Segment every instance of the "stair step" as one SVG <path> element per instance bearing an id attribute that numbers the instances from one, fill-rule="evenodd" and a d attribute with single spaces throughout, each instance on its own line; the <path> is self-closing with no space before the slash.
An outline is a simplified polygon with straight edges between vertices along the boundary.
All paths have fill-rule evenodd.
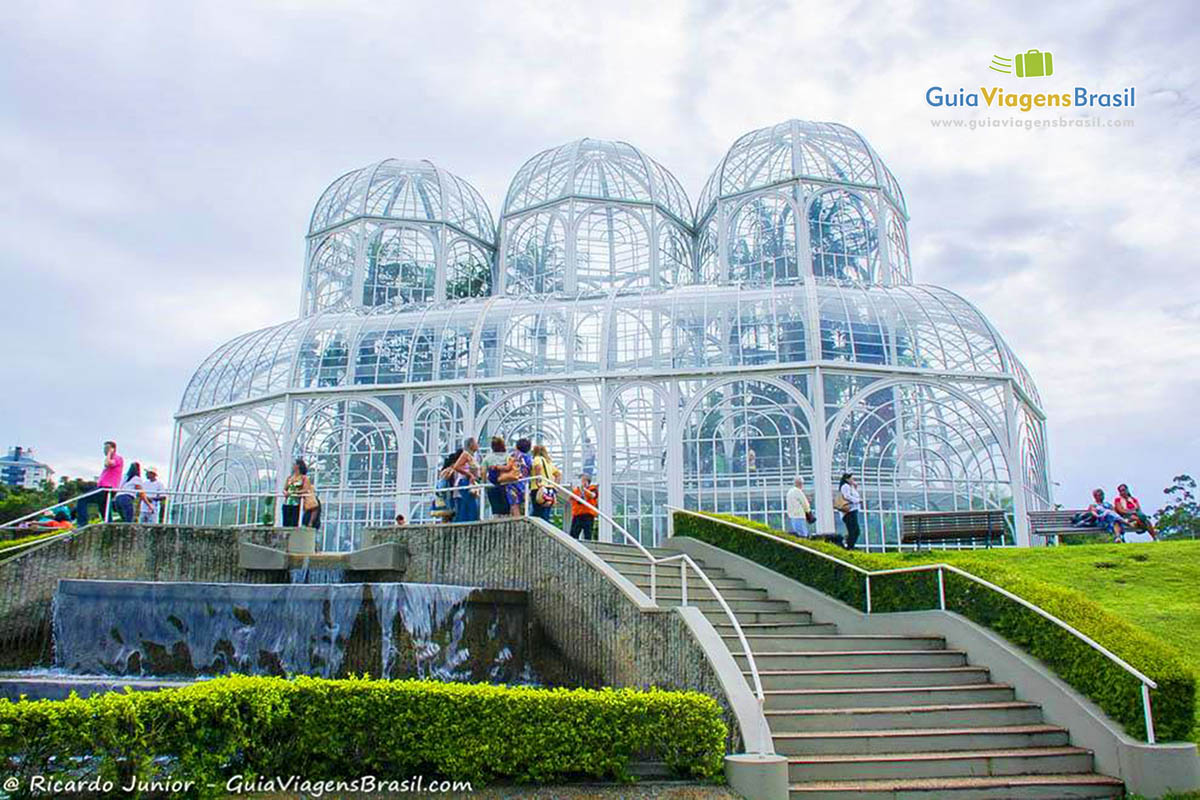
<path id="1" fill-rule="evenodd" d="M 1073 774 L 898 780 L 807 782 L 789 786 L 791 799 L 816 800 L 936 800 L 943 797 L 952 800 L 1012 800 L 1015 796 L 1025 800 L 1080 800 L 1086 798 L 1121 798 L 1124 794 L 1123 784 L 1117 779 L 1091 773 Z"/>
<path id="2" fill-rule="evenodd" d="M 785 600 L 765 599 L 727 599 L 728 605 L 741 622 L 740 615 L 745 612 L 786 612 L 791 610 L 790 605 Z M 702 610 L 720 610 L 721 606 L 716 599 L 706 599 L 702 598 L 692 603 L 689 597 L 689 604 L 694 605 Z"/>
<path id="3" fill-rule="evenodd" d="M 632 581 L 644 580 L 649 581 L 650 565 L 645 559 L 635 560 L 624 558 L 605 558 L 605 562 Z M 656 579 L 671 580 L 678 582 L 680 578 L 680 570 L 678 562 L 657 565 L 655 571 Z M 704 569 L 704 573 L 712 580 L 723 579 L 731 579 L 723 569 L 722 568 Z M 699 582 L 694 573 L 689 571 L 689 587 L 694 581 Z"/>
<path id="4" fill-rule="evenodd" d="M 779 733 L 773 735 L 776 751 L 783 755 L 871 753 L 963 751 L 973 749 L 1003 749 L 1037 747 L 1060 747 L 1069 744 L 1069 734 L 1065 729 L 1052 725 L 1038 724 L 1008 726 L 912 729 L 890 729 L 871 731 L 826 731 Z"/>
<path id="5" fill-rule="evenodd" d="M 831 623 L 777 623 L 768 622 L 764 623 L 739 623 L 746 636 L 764 634 L 803 635 L 813 634 L 820 635 L 836 635 L 837 627 Z M 732 625 L 727 620 L 723 622 L 714 622 L 713 627 L 723 636 L 737 638 Z"/>
<path id="6" fill-rule="evenodd" d="M 1007 702 L 901 706 L 804 709 L 800 710 L 768 710 L 764 712 L 772 733 L 798 732 L 802 731 L 867 730 L 1019 725 L 1039 724 L 1043 722 L 1040 706 L 1030 703 L 1009 700 Z"/>
<path id="7" fill-rule="evenodd" d="M 800 635 L 753 633 L 747 632 L 752 653 L 760 649 L 769 652 L 798 651 L 878 651 L 882 650 L 897 651 L 925 651 L 946 649 L 944 638 L 936 636 L 842 635 L 804 634 Z"/>
<path id="8" fill-rule="evenodd" d="M 634 555 L 644 558 L 641 550 L 634 545 L 602 542 L 588 540 L 583 542 L 584 546 L 598 553 L 619 555 L 623 556 Z M 679 551 L 673 549 L 660 547 L 645 547 L 649 552 L 657 557 L 676 555 Z"/>
<path id="9" fill-rule="evenodd" d="M 755 650 L 752 645 L 752 650 L 758 669 L 784 670 L 849 669 L 864 669 L 881 667 L 900 668 L 925 668 L 966 666 L 965 652 L 953 650 L 926 650 L 844 651 L 840 650 L 789 652 Z M 731 653 L 744 671 L 748 666 L 744 654 L 738 649 Z"/>
<path id="10" fill-rule="evenodd" d="M 808 755 L 789 758 L 789 778 L 791 782 L 839 780 L 851 775 L 857 780 L 976 777 L 1016 775 L 1036 775 L 1090 772 L 1093 767 L 1092 752 L 1074 746 L 1012 749 L 878 754 L 830 755 Z"/>
<path id="11" fill-rule="evenodd" d="M 714 578 L 709 576 L 713 584 L 722 591 L 729 589 L 752 589 L 745 580 L 738 578 Z M 665 574 L 659 573 L 656 578 L 658 588 L 672 588 L 678 591 L 682 583 L 678 573 Z M 648 588 L 651 584 L 648 575 L 639 575 L 633 576 L 625 575 L 633 582 L 640 587 Z M 694 573 L 690 573 L 688 580 L 689 593 L 694 590 L 705 589 L 705 585 L 696 577 Z M 760 589 L 754 591 L 766 591 Z"/>
<path id="12" fill-rule="evenodd" d="M 857 708 L 906 707 L 922 705 L 952 705 L 1004 702 L 1015 700 L 1015 693 L 1011 686 L 999 684 L 985 684 L 976 686 L 846 688 L 792 689 L 771 689 L 765 691 L 765 710 L 836 708 Z"/>
<path id="13" fill-rule="evenodd" d="M 760 677 L 765 688 L 841 688 L 912 687 L 986 684 L 989 678 L 989 672 L 986 668 L 974 666 L 947 667 L 916 669 L 889 669 L 763 670 L 760 664 Z"/>
<path id="14" fill-rule="evenodd" d="M 767 592 L 761 589 L 739 588 L 722 589 L 718 587 L 718 591 L 726 601 L 731 603 L 736 600 L 765 600 L 769 599 Z M 689 605 L 694 601 L 713 599 L 714 595 L 704 585 L 689 585 L 688 590 Z M 664 587 L 660 585 L 656 588 L 655 597 L 681 600 L 682 592 L 680 586 L 670 587 Z M 644 586 L 640 586 L 646 594 L 650 594 L 649 583 Z"/>
<path id="15" fill-rule="evenodd" d="M 812 622 L 811 612 L 787 610 L 788 611 L 746 611 L 735 613 L 735 617 L 740 625 L 760 623 L 783 624 Z M 720 608 L 713 609 L 702 607 L 702 611 L 711 624 L 730 624 L 728 618 Z"/>

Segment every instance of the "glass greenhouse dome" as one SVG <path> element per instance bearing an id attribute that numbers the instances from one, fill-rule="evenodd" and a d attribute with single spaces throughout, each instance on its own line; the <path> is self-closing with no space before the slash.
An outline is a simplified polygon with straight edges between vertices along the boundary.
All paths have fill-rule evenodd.
<path id="1" fill-rule="evenodd" d="M 708 180 L 695 213 L 681 185 L 664 167 L 628 143 L 583 139 L 537 154 L 519 170 L 507 193 L 497 233 L 485 201 L 467 182 L 427 162 L 386 160 L 335 180 L 318 201 L 310 224 L 299 319 L 239 336 L 216 350 L 193 375 L 177 415 L 172 481 L 178 491 L 277 494 L 294 457 L 305 456 L 324 499 L 324 548 L 349 548 L 364 524 L 389 520 L 398 510 L 415 519 L 428 518 L 429 494 L 442 459 L 468 436 L 544 441 L 569 480 L 586 470 L 601 484 L 601 508 L 648 544 L 666 536 L 667 505 L 735 513 L 782 527 L 785 491 L 799 474 L 814 497 L 820 531 L 833 531 L 832 488 L 843 471 L 858 474 L 866 507 L 864 541 L 873 549 L 898 546 L 900 511 L 1002 509 L 1014 511 L 1013 542 L 1026 543 L 1025 511 L 1050 505 L 1043 413 L 1029 374 L 991 324 L 968 302 L 948 290 L 911 284 L 904 198 L 890 170 L 858 134 L 842 125 L 792 121 L 748 133 L 735 142 Z"/>

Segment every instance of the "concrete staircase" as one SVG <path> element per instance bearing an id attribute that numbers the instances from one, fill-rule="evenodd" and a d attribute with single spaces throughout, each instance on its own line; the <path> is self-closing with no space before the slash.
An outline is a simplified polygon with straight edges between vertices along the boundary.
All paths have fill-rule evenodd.
<path id="1" fill-rule="evenodd" d="M 815 621 L 810 613 L 720 570 L 696 561 L 726 599 L 745 634 L 757 664 L 765 695 L 765 712 L 777 752 L 789 759 L 790 796 L 795 800 L 863 800 L 907 798 L 969 800 L 980 798 L 1123 798 L 1123 783 L 1094 772 L 1092 752 L 1070 745 L 1068 730 L 1045 723 L 1040 706 L 1018 700 L 1011 686 L 991 683 L 987 667 L 968 664 L 964 652 L 949 649 L 939 636 L 841 635 L 835 625 Z M 750 681 L 747 661 L 731 623 L 707 589 L 694 576 L 688 580 L 688 603 L 700 608 L 723 638 Z M 645 557 L 632 546 L 590 542 L 585 544 L 649 595 L 650 569 Z M 657 597 L 660 604 L 679 604 L 682 592 L 678 563 L 657 569 Z M 656 557 L 674 554 L 671 550 L 655 548 Z"/>

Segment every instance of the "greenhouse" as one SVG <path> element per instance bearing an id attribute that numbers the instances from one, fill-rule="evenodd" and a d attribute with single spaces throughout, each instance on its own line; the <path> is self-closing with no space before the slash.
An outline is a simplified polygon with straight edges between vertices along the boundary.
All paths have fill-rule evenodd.
<path id="1" fill-rule="evenodd" d="M 1025 512 L 1050 505 L 1043 414 L 1030 375 L 990 323 L 972 305 L 946 289 L 912 284 L 903 194 L 886 165 L 858 134 L 842 125 L 791 121 L 745 134 L 733 144 L 704 187 L 695 211 L 678 181 L 664 167 L 628 143 L 583 139 L 537 154 L 517 172 L 496 225 L 483 198 L 467 182 L 427 162 L 386 160 L 341 176 L 321 195 L 311 219 L 298 319 L 240 336 L 214 351 L 190 380 L 177 416 L 172 476 L 178 491 L 237 496 L 277 494 L 294 457 L 305 457 L 324 501 L 323 547 L 350 548 L 365 525 L 390 520 L 396 512 L 425 519 L 440 462 L 468 436 L 530 437 L 546 444 L 569 481 L 588 471 L 601 486 L 601 509 L 648 544 L 666 536 L 667 506 L 732 512 L 780 527 L 786 489 L 800 475 L 814 498 L 820 531 L 833 531 L 832 489 L 842 471 L 858 474 L 865 503 L 865 543 L 873 549 L 898 546 L 900 511 L 1001 509 L 1014 511 L 1010 542 L 1026 543 Z"/>

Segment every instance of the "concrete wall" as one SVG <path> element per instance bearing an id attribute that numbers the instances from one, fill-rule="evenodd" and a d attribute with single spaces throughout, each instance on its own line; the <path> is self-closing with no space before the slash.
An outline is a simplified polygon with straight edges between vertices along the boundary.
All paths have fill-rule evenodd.
<path id="1" fill-rule="evenodd" d="M 409 551 L 405 581 L 472 585 L 527 590 L 533 615 L 562 654 L 598 685 L 696 690 L 711 695 L 722 704 L 733 737 L 730 743 L 733 753 L 740 750 L 740 728 L 713 667 L 682 617 L 672 609 L 657 608 L 639 589 L 579 543 L 537 520 L 518 519 L 477 523 L 396 527 L 368 530 L 364 545 L 392 541 L 404 543 Z"/>
<path id="2" fill-rule="evenodd" d="M 0 559 L 0 668 L 8 669 L 50 664 L 51 601 L 59 578 L 256 583 L 287 582 L 287 572 L 252 572 L 237 568 L 238 539 L 283 549 L 287 536 L 280 528 L 244 529 L 110 524 L 91 527 L 68 537 L 32 547 L 15 556 Z"/>

